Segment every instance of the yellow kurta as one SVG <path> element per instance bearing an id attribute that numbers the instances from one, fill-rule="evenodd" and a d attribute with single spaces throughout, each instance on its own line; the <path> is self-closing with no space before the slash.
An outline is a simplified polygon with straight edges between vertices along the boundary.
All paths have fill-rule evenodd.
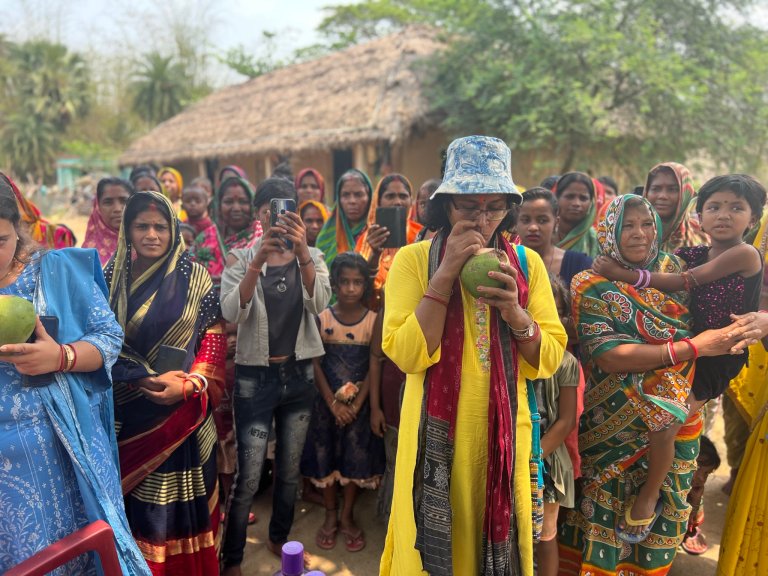
<path id="1" fill-rule="evenodd" d="M 729 502 L 721 546 L 717 574 L 723 576 L 738 574 L 745 576 L 768 576 L 768 483 L 764 482 L 768 472 L 768 415 L 764 414 L 768 407 L 768 355 L 760 342 L 749 348 L 749 363 L 731 383 L 728 392 L 752 430 Z M 754 244 L 761 251 L 768 266 L 768 215 L 767 211 Z"/>
<path id="2" fill-rule="evenodd" d="M 383 350 L 407 375 L 401 414 L 392 509 L 380 571 L 381 576 L 409 576 L 424 574 L 419 554 L 415 548 L 416 529 L 413 508 L 413 476 L 417 453 L 418 431 L 425 371 L 440 360 L 440 347 L 429 357 L 424 336 L 414 312 L 427 289 L 429 241 L 404 247 L 398 252 L 389 274 L 387 285 L 388 294 L 383 327 Z M 482 552 L 482 529 L 485 506 L 490 375 L 478 352 L 479 337 L 487 333 L 488 321 L 480 326 L 475 316 L 488 314 L 487 306 L 480 306 L 468 292 L 462 289 L 465 335 L 462 359 L 462 375 L 455 433 L 455 452 L 451 477 L 450 496 L 453 515 L 453 570 L 456 575 L 471 576 L 480 573 Z M 554 374 L 561 362 L 567 337 L 558 316 L 545 266 L 536 253 L 527 248 L 529 291 L 528 309 L 540 326 L 542 338 L 538 370 L 520 358 L 514 486 L 515 510 L 523 575 L 533 575 L 533 555 L 529 461 L 531 452 L 531 426 L 525 379 L 546 378 Z"/>

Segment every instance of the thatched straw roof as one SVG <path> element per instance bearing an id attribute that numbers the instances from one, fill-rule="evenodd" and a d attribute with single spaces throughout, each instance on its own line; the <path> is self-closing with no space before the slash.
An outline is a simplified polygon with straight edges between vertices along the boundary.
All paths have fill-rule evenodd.
<path id="1" fill-rule="evenodd" d="M 412 64 L 445 46 L 434 39 L 436 31 L 417 27 L 311 61 L 293 65 L 216 92 L 172 118 L 162 123 L 134 142 L 120 158 L 120 164 L 127 165 L 153 161 L 163 163 L 245 154 L 285 153 L 306 150 L 345 147 L 355 143 L 386 140 L 393 144 L 407 137 L 413 128 L 426 121 L 428 108 L 420 89 L 420 70 Z"/>

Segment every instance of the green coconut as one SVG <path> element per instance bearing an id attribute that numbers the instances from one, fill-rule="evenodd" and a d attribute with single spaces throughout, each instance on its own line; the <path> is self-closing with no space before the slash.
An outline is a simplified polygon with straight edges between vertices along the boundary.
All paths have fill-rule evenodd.
<path id="1" fill-rule="evenodd" d="M 460 279 L 463 286 L 471 293 L 474 298 L 479 298 L 483 294 L 477 290 L 479 286 L 500 288 L 505 285 L 503 281 L 489 277 L 488 273 L 492 271 L 501 272 L 501 263 L 509 264 L 509 260 L 505 252 L 491 248 L 484 248 L 469 258 L 463 267 L 460 273 Z"/>
<path id="2" fill-rule="evenodd" d="M 34 331 L 36 322 L 36 316 L 33 304 L 28 300 L 17 296 L 7 295 L 0 295 L 0 345 L 23 343 L 27 341 Z"/>

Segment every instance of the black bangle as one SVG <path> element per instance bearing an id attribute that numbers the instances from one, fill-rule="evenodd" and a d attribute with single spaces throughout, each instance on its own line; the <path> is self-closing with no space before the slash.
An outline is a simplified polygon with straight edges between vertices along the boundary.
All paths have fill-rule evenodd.
<path id="1" fill-rule="evenodd" d="M 298 262 L 298 264 L 300 268 L 308 266 L 308 265 L 313 263 L 313 259 L 310 257 L 307 261 L 303 262 Z"/>

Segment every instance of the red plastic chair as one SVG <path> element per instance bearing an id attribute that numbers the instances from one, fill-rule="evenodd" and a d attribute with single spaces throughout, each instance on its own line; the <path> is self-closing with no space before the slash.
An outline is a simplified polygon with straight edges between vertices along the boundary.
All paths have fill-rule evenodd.
<path id="1" fill-rule="evenodd" d="M 41 576 L 50 572 L 82 554 L 92 551 L 98 552 L 105 576 L 121 576 L 122 572 L 120 566 L 114 542 L 114 535 L 110 526 L 102 520 L 98 520 L 50 545 L 26 560 L 7 571 L 4 576 Z"/>

